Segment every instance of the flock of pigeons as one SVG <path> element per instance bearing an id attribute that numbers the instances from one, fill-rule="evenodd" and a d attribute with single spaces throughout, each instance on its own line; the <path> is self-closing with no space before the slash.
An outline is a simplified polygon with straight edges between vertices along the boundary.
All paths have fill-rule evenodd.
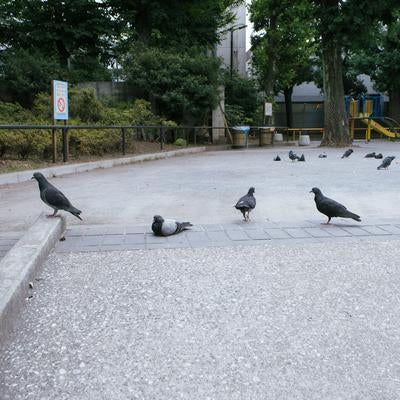
<path id="1" fill-rule="evenodd" d="M 47 217 L 55 217 L 60 209 L 69 212 L 76 217 L 81 220 L 81 211 L 74 207 L 65 195 L 48 181 L 41 173 L 35 172 L 32 178 L 38 182 L 40 192 L 40 196 L 43 202 L 54 210 L 53 214 Z M 359 222 L 361 221 L 360 216 L 350 211 L 343 205 L 334 200 L 324 196 L 319 188 L 315 187 L 309 192 L 314 194 L 314 198 L 317 210 L 328 217 L 327 225 L 333 217 L 349 218 Z M 165 219 L 158 215 L 153 216 L 152 230 L 155 236 L 170 236 L 181 232 L 193 226 L 190 222 L 181 222 L 171 219 Z M 245 222 L 250 220 L 250 212 L 256 208 L 256 200 L 254 195 L 255 191 L 255 187 L 250 187 L 247 194 L 240 198 L 234 207 L 242 213 Z M 384 158 L 381 164 L 376 169 L 388 168 L 395 157 L 389 156 Z M 299 157 L 293 151 L 289 151 L 289 159 L 293 161 L 305 161 L 304 153 Z M 383 159 L 382 154 L 373 153 L 366 154 L 365 158 Z M 347 149 L 341 158 L 347 158 L 353 153 L 353 149 Z M 319 155 L 319 158 L 325 158 L 328 156 L 324 153 Z M 273 161 L 281 161 L 278 155 Z"/>
<path id="2" fill-rule="evenodd" d="M 388 156 L 384 158 L 384 160 L 383 157 L 384 156 L 380 153 L 376 154 L 377 153 L 373 152 L 365 155 L 365 159 L 366 158 L 382 159 L 383 160 L 381 164 L 377 167 L 378 170 L 383 169 L 387 169 L 395 158 L 395 156 Z M 305 158 L 303 153 L 300 157 L 291 150 L 289 152 L 289 159 L 292 161 L 298 161 L 305 162 Z M 353 149 L 347 149 L 341 158 L 347 158 L 354 152 Z M 318 155 L 319 158 L 327 158 L 327 154 L 323 153 Z M 274 161 L 281 161 L 281 159 L 278 154 L 273 160 Z"/>

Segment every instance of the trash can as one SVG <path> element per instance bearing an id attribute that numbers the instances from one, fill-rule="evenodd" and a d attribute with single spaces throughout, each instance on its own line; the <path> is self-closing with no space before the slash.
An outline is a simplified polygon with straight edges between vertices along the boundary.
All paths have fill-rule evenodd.
<path id="1" fill-rule="evenodd" d="M 273 137 L 275 130 L 275 128 L 273 127 L 261 127 L 260 130 L 260 146 L 265 146 L 274 144 L 273 143 Z"/>
<path id="2" fill-rule="evenodd" d="M 248 136 L 250 131 L 250 127 L 248 126 L 234 126 L 236 127 L 232 127 L 231 134 L 232 132 L 232 139 L 233 143 L 232 144 L 232 148 L 243 148 L 247 147 L 248 143 Z"/>

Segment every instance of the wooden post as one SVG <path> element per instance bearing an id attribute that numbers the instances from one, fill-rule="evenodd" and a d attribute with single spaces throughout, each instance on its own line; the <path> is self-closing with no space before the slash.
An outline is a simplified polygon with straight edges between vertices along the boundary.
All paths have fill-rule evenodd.
<path id="1" fill-rule="evenodd" d="M 68 162 L 69 155 L 68 136 L 68 129 L 66 128 L 67 122 L 67 120 L 64 120 L 64 128 L 62 128 L 63 147 L 63 162 Z"/>
<path id="2" fill-rule="evenodd" d="M 164 131 L 163 127 L 160 127 L 160 150 L 163 150 L 164 135 Z"/>
<path id="3" fill-rule="evenodd" d="M 56 137 L 56 131 L 54 127 L 52 129 L 52 162 L 56 164 L 57 158 Z M 54 84 L 52 80 L 51 82 L 51 108 L 53 117 L 52 122 L 53 126 L 56 125 L 56 121 L 54 118 Z"/>
<path id="4" fill-rule="evenodd" d="M 126 135 L 125 128 L 121 128 L 121 133 L 122 149 L 122 154 L 125 155 L 126 155 Z"/>
<path id="5" fill-rule="evenodd" d="M 52 128 L 52 162 L 55 163 L 56 163 L 57 159 L 57 143 L 56 132 L 55 128 Z M 55 121 L 53 119 L 53 125 L 55 125 Z"/>

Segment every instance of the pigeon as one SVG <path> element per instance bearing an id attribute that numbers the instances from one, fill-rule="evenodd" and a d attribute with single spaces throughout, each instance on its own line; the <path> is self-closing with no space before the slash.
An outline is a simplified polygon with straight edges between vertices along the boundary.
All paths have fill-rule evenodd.
<path id="1" fill-rule="evenodd" d="M 293 161 L 298 160 L 298 156 L 291 150 L 289 152 L 289 159 Z"/>
<path id="2" fill-rule="evenodd" d="M 378 171 L 379 170 L 383 168 L 386 169 L 390 166 L 391 162 L 396 158 L 393 156 L 389 156 L 384 158 L 380 166 L 377 167 Z"/>
<path id="3" fill-rule="evenodd" d="M 250 211 L 254 209 L 256 205 L 256 200 L 253 194 L 254 194 L 255 190 L 254 187 L 251 187 L 246 195 L 240 198 L 236 205 L 234 207 L 242 212 L 245 221 L 249 221 L 249 215 Z"/>
<path id="4" fill-rule="evenodd" d="M 383 157 L 382 153 L 377 154 L 375 155 L 375 159 L 382 159 Z"/>
<path id="5" fill-rule="evenodd" d="M 328 218 L 327 224 L 329 224 L 330 220 L 334 217 L 349 218 L 353 219 L 361 223 L 361 217 L 347 210 L 345 206 L 331 199 L 324 196 L 319 188 L 313 187 L 311 192 L 315 194 L 314 198 L 318 211 L 327 216 Z"/>
<path id="6" fill-rule="evenodd" d="M 298 158 L 298 161 L 303 162 L 305 162 L 305 158 L 303 153 L 301 156 L 301 157 Z"/>
<path id="7" fill-rule="evenodd" d="M 82 220 L 81 216 L 80 218 L 81 211 L 74 207 L 61 191 L 60 191 L 49 182 L 47 180 L 40 172 L 36 172 L 31 179 L 36 179 L 38 183 L 40 192 L 40 196 L 43 202 L 53 209 L 54 213 L 52 215 L 48 215 L 48 217 L 55 217 L 59 210 L 67 211 L 79 219 Z"/>
<path id="8" fill-rule="evenodd" d="M 319 154 L 318 158 L 319 157 L 320 158 L 327 158 L 327 155 L 325 153 Z"/>
<path id="9" fill-rule="evenodd" d="M 281 159 L 278 154 L 273 160 L 274 161 L 281 161 Z"/>
<path id="10" fill-rule="evenodd" d="M 343 154 L 341 158 L 343 159 L 344 158 L 348 158 L 353 152 L 353 150 L 351 149 L 347 149 L 349 150 L 346 150 L 344 154 Z"/>
<path id="11" fill-rule="evenodd" d="M 370 153 L 369 153 L 365 155 L 365 158 L 374 158 L 376 157 L 376 153 L 374 152 Z"/>
<path id="12" fill-rule="evenodd" d="M 189 227 L 194 226 L 189 222 L 179 222 L 175 220 L 171 219 L 165 219 L 158 215 L 153 216 L 152 230 L 155 236 L 170 236 L 181 232 L 188 229 Z"/>

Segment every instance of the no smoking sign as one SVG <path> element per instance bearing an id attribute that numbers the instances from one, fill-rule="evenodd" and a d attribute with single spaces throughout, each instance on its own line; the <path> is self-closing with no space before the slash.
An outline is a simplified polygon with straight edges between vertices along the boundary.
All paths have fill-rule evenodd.
<path id="1" fill-rule="evenodd" d="M 53 114 L 55 120 L 68 120 L 68 83 L 63 81 L 59 81 L 53 80 Z"/>

